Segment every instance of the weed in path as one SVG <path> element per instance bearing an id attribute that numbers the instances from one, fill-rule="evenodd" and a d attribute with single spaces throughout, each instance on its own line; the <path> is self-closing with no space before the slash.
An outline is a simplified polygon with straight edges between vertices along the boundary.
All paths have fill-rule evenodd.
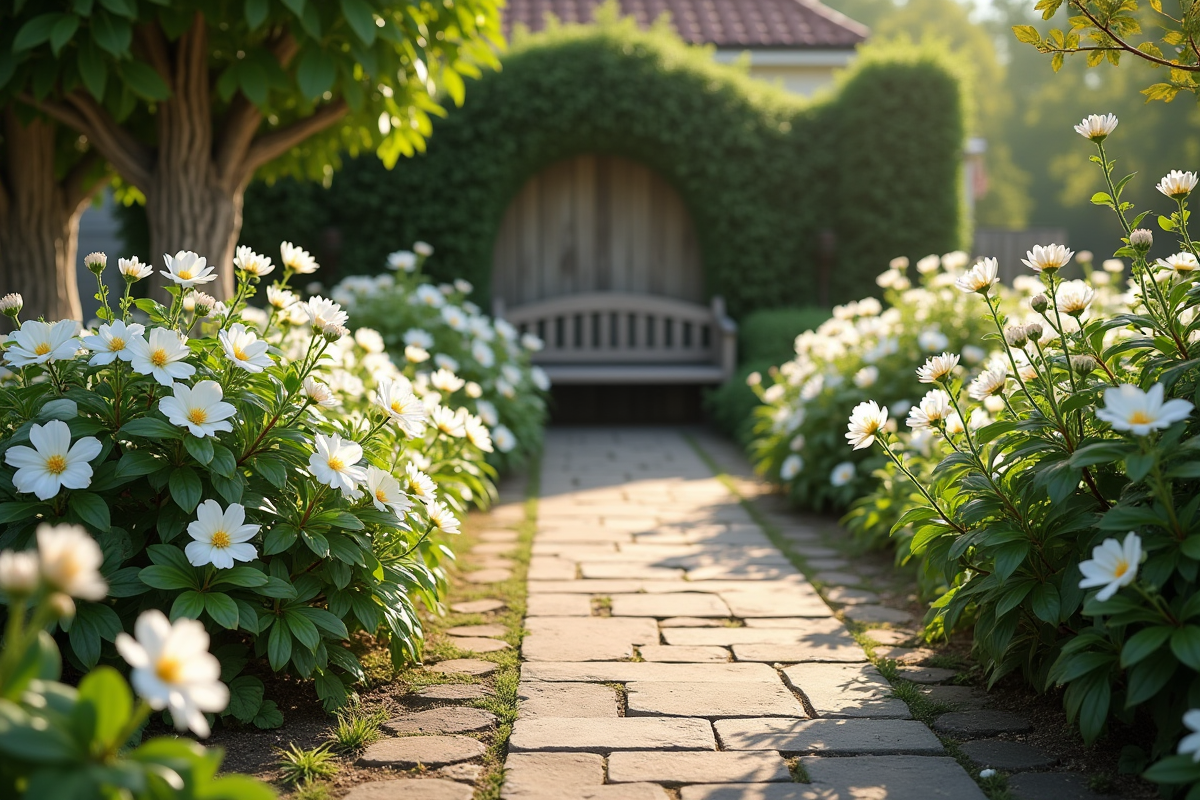
<path id="1" fill-rule="evenodd" d="M 338 712 L 336 727 L 330 737 L 336 748 L 345 753 L 357 753 L 379 739 L 380 735 L 380 727 L 387 718 L 387 712 L 382 709 L 367 711 L 358 703 Z"/>
<path id="2" fill-rule="evenodd" d="M 286 749 L 280 749 L 278 766 L 281 774 L 281 780 L 288 785 L 310 784 L 317 780 L 330 778 L 338 772 L 338 766 L 330 744 L 308 749 L 301 749 L 293 743 Z"/>

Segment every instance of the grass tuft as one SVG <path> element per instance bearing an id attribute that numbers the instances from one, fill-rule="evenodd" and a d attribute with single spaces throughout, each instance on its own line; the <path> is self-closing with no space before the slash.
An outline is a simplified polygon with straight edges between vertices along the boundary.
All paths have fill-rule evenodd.
<path id="1" fill-rule="evenodd" d="M 337 724 L 330 737 L 337 749 L 346 753 L 357 753 L 379 739 L 380 735 L 380 727 L 387 718 L 387 712 L 382 709 L 367 712 L 359 702 L 340 711 L 337 716 Z"/>
<path id="2" fill-rule="evenodd" d="M 281 772 L 281 779 L 284 783 L 295 786 L 333 777 L 339 770 L 330 744 L 308 749 L 300 749 L 293 742 L 288 749 L 278 749 L 279 756 L 278 767 Z"/>

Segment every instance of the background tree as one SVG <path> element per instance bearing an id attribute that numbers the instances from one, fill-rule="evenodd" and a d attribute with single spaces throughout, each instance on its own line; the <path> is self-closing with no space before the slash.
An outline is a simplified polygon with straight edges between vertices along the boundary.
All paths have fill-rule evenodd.
<path id="1" fill-rule="evenodd" d="M 442 94 L 461 105 L 465 91 L 464 80 L 498 64 L 495 50 L 503 45 L 497 0 L 459 0 L 436 3 L 425 0 L 131 0 L 62 0 L 32 3 L 7 0 L 9 24 L 0 32 L 0 99 L 12 98 L 79 132 L 111 166 L 129 195 L 146 203 L 152 260 L 184 248 L 199 252 L 221 266 L 222 281 L 210 285 L 213 295 L 228 296 L 232 287 L 232 257 L 240 228 L 243 191 L 257 170 L 275 161 L 266 172 L 328 179 L 342 150 L 374 149 L 388 165 L 423 148 Z"/>

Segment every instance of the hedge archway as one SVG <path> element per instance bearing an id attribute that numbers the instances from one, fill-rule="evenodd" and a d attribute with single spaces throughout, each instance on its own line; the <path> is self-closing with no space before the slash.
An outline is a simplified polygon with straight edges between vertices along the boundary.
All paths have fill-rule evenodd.
<path id="1" fill-rule="evenodd" d="M 834 92 L 814 103 L 751 79 L 740 70 L 714 63 L 707 49 L 688 46 L 663 24 L 641 31 L 631 19 L 606 19 L 589 25 L 553 26 L 535 35 L 518 35 L 499 73 L 488 73 L 468 89 L 466 104 L 437 123 L 427 153 L 400 162 L 390 174 L 372 157 L 350 161 L 326 191 L 311 189 L 331 224 L 341 228 L 343 271 L 375 271 L 386 253 L 419 238 L 434 244 L 439 255 L 430 266 L 445 276 L 464 276 L 486 291 L 495 236 L 506 206 L 527 179 L 554 162 L 586 153 L 612 154 L 641 162 L 668 180 L 681 194 L 699 233 L 708 291 L 725 295 L 734 315 L 762 307 L 811 304 L 816 300 L 822 230 L 833 231 L 837 250 L 825 269 L 831 301 L 866 295 L 874 286 L 869 280 L 894 255 L 920 256 L 959 247 L 963 237 L 959 178 L 964 127 L 961 86 L 951 67 L 934 51 L 909 45 L 867 49 Z M 256 244 L 262 214 L 278 214 L 270 198 L 296 191 L 296 186 L 260 188 L 258 202 L 248 203 L 246 240 Z"/>

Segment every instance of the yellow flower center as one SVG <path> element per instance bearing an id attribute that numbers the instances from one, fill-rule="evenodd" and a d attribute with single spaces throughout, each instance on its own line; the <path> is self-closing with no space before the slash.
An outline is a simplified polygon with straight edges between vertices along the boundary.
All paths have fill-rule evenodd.
<path id="1" fill-rule="evenodd" d="M 375 496 L 378 501 L 383 502 L 387 502 L 387 495 L 385 491 L 381 488 L 375 491 Z"/>
<path id="2" fill-rule="evenodd" d="M 406 406 L 398 400 L 392 402 L 391 409 L 394 413 L 401 414 L 405 413 Z"/>
<path id="3" fill-rule="evenodd" d="M 126 343 L 124 339 L 119 337 L 113 337 L 109 343 L 109 347 L 110 351 L 121 351 L 125 349 Z"/>
<path id="4" fill-rule="evenodd" d="M 1114 570 L 1114 577 L 1119 578 L 1123 576 L 1129 569 L 1129 564 L 1123 560 L 1118 562 Z"/>
<path id="5" fill-rule="evenodd" d="M 204 424 L 208 418 L 208 413 L 205 409 L 199 408 L 193 408 L 188 410 L 187 419 L 194 424 Z"/>
<path id="6" fill-rule="evenodd" d="M 42 342 L 36 345 L 34 352 L 39 356 L 48 354 L 51 350 L 51 347 L 49 343 Z"/>
<path id="7" fill-rule="evenodd" d="M 1129 418 L 1129 423 L 1135 425 L 1152 423 L 1153 421 L 1152 417 L 1142 410 L 1137 410 L 1132 413 Z"/>
<path id="8" fill-rule="evenodd" d="M 245 352 L 242 348 L 238 346 L 234 346 L 233 350 L 234 356 L 238 360 L 246 360 L 247 357 Z"/>
<path id="9" fill-rule="evenodd" d="M 184 280 L 191 280 L 193 277 L 193 273 L 188 270 L 183 270 L 177 273 L 177 275 L 180 278 Z"/>
<path id="10" fill-rule="evenodd" d="M 66 470 L 67 466 L 66 458 L 62 455 L 58 454 L 54 454 L 46 458 L 45 467 L 48 472 L 54 475 L 60 475 Z"/>
<path id="11" fill-rule="evenodd" d="M 167 353 L 164 349 L 160 348 L 153 351 L 149 359 L 151 364 L 156 367 L 164 367 L 168 362 L 169 358 Z"/>
<path id="12" fill-rule="evenodd" d="M 331 456 L 328 460 L 328 467 L 333 470 L 339 472 L 343 470 L 345 466 L 343 459 L 337 456 Z"/>
<path id="13" fill-rule="evenodd" d="M 165 683 L 170 684 L 177 684 L 182 681 L 184 665 L 180 659 L 169 656 L 164 656 L 158 660 L 155 666 L 155 673 L 158 678 Z"/>
<path id="14" fill-rule="evenodd" d="M 210 536 L 210 544 L 214 547 L 223 549 L 231 546 L 232 542 L 228 533 L 223 530 L 217 530 Z"/>

